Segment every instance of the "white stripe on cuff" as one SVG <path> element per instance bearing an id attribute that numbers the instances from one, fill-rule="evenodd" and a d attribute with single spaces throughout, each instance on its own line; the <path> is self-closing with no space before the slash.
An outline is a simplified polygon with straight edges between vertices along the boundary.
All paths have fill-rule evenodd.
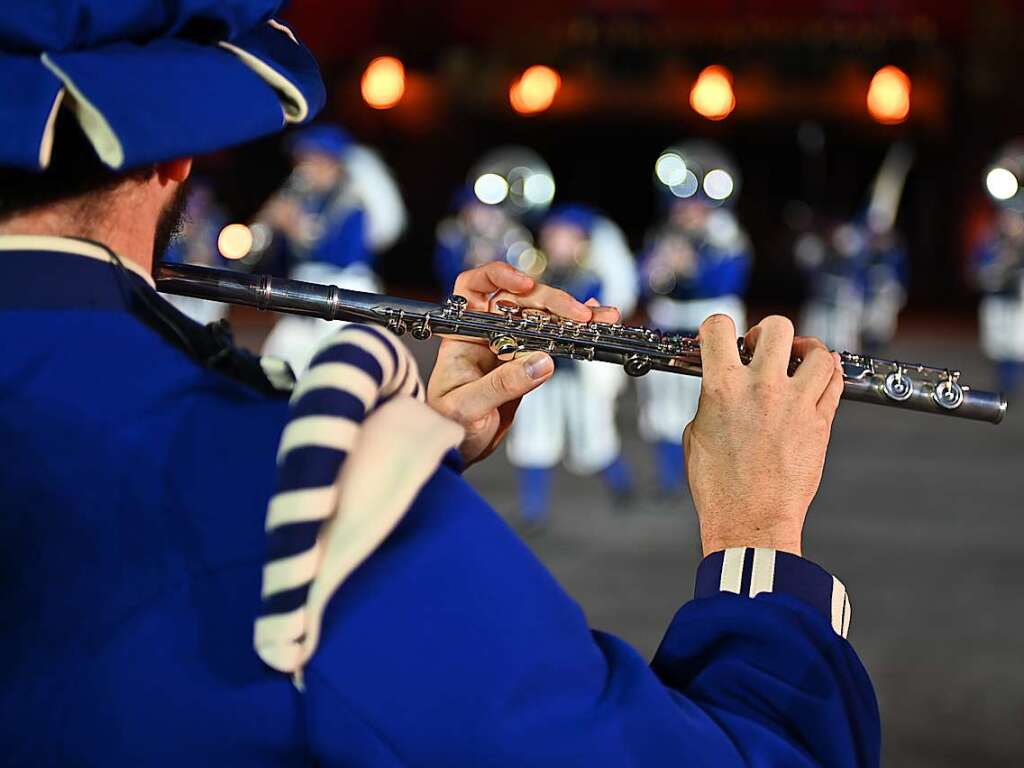
<path id="1" fill-rule="evenodd" d="M 763 592 L 772 592 L 774 587 L 776 550 L 767 548 L 754 548 L 753 553 L 753 564 L 749 592 L 749 596 L 752 598 Z"/>
<path id="2" fill-rule="evenodd" d="M 833 576 L 833 583 L 831 599 L 831 623 L 833 628 L 836 633 L 845 638 L 847 634 L 849 623 L 849 605 L 845 587 L 838 579 Z"/>
<path id="3" fill-rule="evenodd" d="M 746 550 L 744 547 L 726 549 L 723 556 L 723 561 L 720 578 L 719 591 L 740 594 L 743 568 Z"/>

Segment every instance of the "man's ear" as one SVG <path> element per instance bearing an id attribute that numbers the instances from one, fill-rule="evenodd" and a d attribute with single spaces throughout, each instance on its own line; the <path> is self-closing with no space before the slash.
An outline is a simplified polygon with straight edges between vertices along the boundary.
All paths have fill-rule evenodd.
<path id="1" fill-rule="evenodd" d="M 158 180 L 162 186 L 171 181 L 182 183 L 189 177 L 192 165 L 192 157 L 178 159 L 157 164 L 156 169 Z"/>

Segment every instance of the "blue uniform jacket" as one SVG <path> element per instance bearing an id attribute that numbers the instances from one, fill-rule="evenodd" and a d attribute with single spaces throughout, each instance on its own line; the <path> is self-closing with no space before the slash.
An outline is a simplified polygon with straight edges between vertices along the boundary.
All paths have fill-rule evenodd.
<path id="1" fill-rule="evenodd" d="M 1006 242 L 1006 238 L 997 234 L 985 238 L 971 251 L 971 271 L 978 286 L 984 293 L 995 296 L 1016 297 L 1020 296 L 1020 276 L 1024 268 L 1024 259 L 1015 254 L 1008 259 L 1005 251 L 1014 249 L 1013 245 Z M 1007 263 L 1001 264 L 1004 259 Z M 1016 262 L 1012 257 L 1016 256 Z"/>
<path id="2" fill-rule="evenodd" d="M 694 245 L 697 267 L 694 273 L 687 278 L 678 277 L 669 297 L 679 301 L 707 299 L 731 295 L 741 296 L 745 292 L 749 278 L 751 263 L 751 255 L 746 248 L 727 249 L 719 247 L 705 241 Z M 650 249 L 641 259 L 641 273 L 645 268 L 645 263 L 650 259 Z M 648 297 L 652 295 L 646 280 L 642 282 L 642 288 Z"/>
<path id="3" fill-rule="evenodd" d="M 307 213 L 318 215 L 322 232 L 309 251 L 299 259 L 334 265 L 342 269 L 355 265 L 372 266 L 373 257 L 365 242 L 366 214 L 363 209 L 356 207 L 335 207 L 331 199 L 321 200 L 312 197 L 303 201 L 303 207 Z"/>
<path id="4" fill-rule="evenodd" d="M 748 598 L 765 577 L 754 550 L 732 550 L 705 558 L 697 578 L 697 598 L 680 608 L 650 666 L 622 641 L 589 628 L 581 610 L 449 462 L 435 473 L 396 530 L 344 585 L 329 605 L 319 648 L 305 671 L 305 692 L 260 662 L 252 646 L 253 619 L 259 611 L 265 511 L 275 477 L 275 453 L 286 416 L 286 401 L 198 363 L 189 339 L 196 327 L 179 332 L 153 321 L 150 302 L 162 302 L 143 279 L 97 259 L 66 253 L 7 249 L 0 238 L 0 315 L 6 338 L 0 376 L 0 600 L 5 618 L 0 628 L 0 743 L 9 766 L 715 766 L 877 766 L 880 726 L 870 682 L 850 645 L 834 629 L 848 621 L 830 576 L 807 561 L 778 553 L 767 590 Z"/>

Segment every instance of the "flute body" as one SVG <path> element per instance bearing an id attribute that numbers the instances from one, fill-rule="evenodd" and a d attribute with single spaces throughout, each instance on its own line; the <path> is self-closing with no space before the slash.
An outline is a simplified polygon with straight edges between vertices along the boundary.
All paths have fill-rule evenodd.
<path id="1" fill-rule="evenodd" d="M 407 333 L 422 341 L 435 334 L 464 336 L 485 340 L 499 359 L 508 360 L 524 352 L 543 351 L 555 357 L 620 364 L 630 376 L 640 376 L 654 370 L 698 376 L 702 373 L 699 342 L 693 336 L 663 333 L 650 328 L 598 323 L 578 323 L 508 301 L 496 301 L 497 313 L 468 310 L 465 298 L 452 295 L 440 304 L 343 289 L 335 286 L 180 264 L 161 264 L 157 269 L 156 280 L 158 291 L 325 319 L 375 323 L 385 326 L 398 335 Z M 960 371 L 841 352 L 846 399 L 999 424 L 1006 412 L 1006 401 L 1000 393 L 976 390 L 960 382 Z M 751 357 L 739 340 L 741 357 L 746 361 Z"/>

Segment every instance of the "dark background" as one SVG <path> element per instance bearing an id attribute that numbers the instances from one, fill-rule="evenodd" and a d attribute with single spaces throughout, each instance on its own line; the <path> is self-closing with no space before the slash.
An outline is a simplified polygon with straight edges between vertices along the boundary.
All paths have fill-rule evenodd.
<path id="1" fill-rule="evenodd" d="M 340 121 L 363 142 L 379 149 L 396 173 L 413 217 L 405 238 L 379 260 L 379 269 L 390 287 L 431 290 L 430 260 L 436 223 L 446 213 L 451 195 L 479 154 L 501 143 L 524 143 L 537 149 L 554 168 L 558 200 L 594 203 L 620 224 L 636 247 L 658 211 L 651 175 L 654 160 L 665 146 L 682 137 L 706 137 L 723 143 L 737 158 L 744 179 L 737 211 L 756 244 L 756 263 L 750 298 L 757 306 L 795 303 L 802 289 L 792 265 L 788 202 L 804 199 L 823 215 L 850 216 L 859 211 L 886 148 L 896 139 L 910 139 L 918 153 L 898 218 L 912 261 L 911 309 L 971 315 L 974 303 L 964 267 L 966 249 L 989 211 L 982 184 L 983 170 L 1000 144 L 1024 130 L 1021 58 L 1017 43 L 1022 2 L 943 3 L 918 0 L 777 1 L 696 3 L 661 0 L 526 0 L 507 3 L 422 0 L 336 3 L 331 0 L 293 0 L 285 16 L 316 52 L 329 87 L 328 105 L 322 118 Z M 237 215 L 250 214 L 287 170 L 276 139 L 220 160 L 233 170 L 222 192 Z M 871 74 L 885 63 L 900 66 L 912 78 L 911 115 L 905 124 L 885 127 L 870 120 L 863 99 Z M 689 88 L 700 69 L 711 63 L 725 64 L 734 74 L 738 108 L 725 121 L 713 122 L 694 114 L 687 102 Z M 403 59 L 408 79 L 406 97 L 392 110 L 370 110 L 359 96 L 359 77 L 370 58 L 386 53 Z M 539 62 L 557 68 L 564 84 L 550 111 L 527 117 L 517 115 L 508 103 L 508 86 L 525 67 Z M 801 124 L 821 125 L 825 149 L 811 156 L 801 151 L 797 137 Z"/>

